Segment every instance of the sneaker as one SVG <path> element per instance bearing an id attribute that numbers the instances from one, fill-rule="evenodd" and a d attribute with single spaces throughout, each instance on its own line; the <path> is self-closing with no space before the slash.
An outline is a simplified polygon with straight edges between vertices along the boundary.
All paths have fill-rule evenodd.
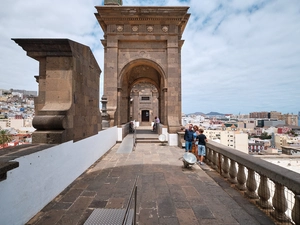
<path id="1" fill-rule="evenodd" d="M 200 165 L 203 165 L 205 163 L 201 162 L 200 161 Z"/>

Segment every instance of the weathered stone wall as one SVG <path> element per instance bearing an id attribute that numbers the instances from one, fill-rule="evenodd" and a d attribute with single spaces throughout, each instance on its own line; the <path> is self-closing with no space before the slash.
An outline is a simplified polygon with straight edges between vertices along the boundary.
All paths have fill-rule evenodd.
<path id="1" fill-rule="evenodd" d="M 72 140 L 77 141 L 96 134 L 101 130 L 101 117 L 99 107 L 99 80 L 101 71 L 89 47 L 67 39 L 14 39 L 27 53 L 27 55 L 39 61 L 39 75 L 37 78 L 39 85 L 39 94 L 35 101 L 36 114 L 33 120 L 33 126 L 37 129 L 33 134 L 33 143 L 60 143 Z"/>

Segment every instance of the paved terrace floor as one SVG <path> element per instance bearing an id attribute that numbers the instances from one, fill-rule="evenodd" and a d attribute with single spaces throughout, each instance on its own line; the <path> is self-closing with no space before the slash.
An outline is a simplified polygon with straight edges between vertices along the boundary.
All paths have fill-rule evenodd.
<path id="1" fill-rule="evenodd" d="M 117 153 L 120 144 L 116 144 L 108 153 L 101 158 L 26 224 L 30 225 L 79 225 L 83 224 L 95 208 L 122 208 L 126 207 L 134 179 L 138 175 L 137 221 L 139 225 L 195 225 L 199 224 L 212 225 L 250 225 L 263 224 L 267 225 L 274 224 L 271 220 L 239 192 L 232 188 L 228 182 L 224 180 L 215 172 L 207 166 L 193 165 L 191 169 L 183 168 L 183 163 L 181 159 L 185 149 L 168 146 L 164 146 L 158 143 L 137 143 L 135 151 L 128 153 Z M 149 130 L 146 135 L 152 135 Z"/>

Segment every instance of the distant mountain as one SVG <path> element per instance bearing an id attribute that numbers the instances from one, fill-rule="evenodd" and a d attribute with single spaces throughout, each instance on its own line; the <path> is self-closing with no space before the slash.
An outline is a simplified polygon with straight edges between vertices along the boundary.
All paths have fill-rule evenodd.
<path id="1" fill-rule="evenodd" d="M 221 113 L 215 112 L 211 112 L 206 114 L 202 112 L 193 112 L 195 113 L 190 113 L 186 115 L 196 115 L 209 116 L 213 116 L 220 115 L 218 116 L 222 116 L 226 115 Z"/>
<path id="2" fill-rule="evenodd" d="M 205 113 L 200 112 L 196 112 L 191 114 L 198 115 L 205 115 Z"/>
<path id="3" fill-rule="evenodd" d="M 215 112 L 211 112 L 209 113 L 205 114 L 207 115 L 224 115 L 226 114 Z"/>

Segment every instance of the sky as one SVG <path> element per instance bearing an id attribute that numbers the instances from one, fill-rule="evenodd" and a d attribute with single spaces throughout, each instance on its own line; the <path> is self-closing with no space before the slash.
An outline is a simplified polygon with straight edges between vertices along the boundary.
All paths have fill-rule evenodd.
<path id="1" fill-rule="evenodd" d="M 188 113 L 199 112 L 208 113 L 212 111 L 221 113 L 244 114 L 259 111 L 274 111 L 297 114 L 300 110 L 300 0 L 294 0 L 129 0 L 123 0 L 123 6 L 189 6 L 190 17 L 182 38 L 185 42 L 182 48 L 182 56 L 181 60 L 182 68 L 182 113 Z M 102 71 L 104 52 L 100 41 L 103 37 L 103 33 L 94 15 L 96 11 L 95 6 L 103 5 L 104 0 L 2 0 L 0 6 L 0 89 L 18 89 L 38 91 L 38 85 L 35 80 L 34 76 L 38 75 L 38 62 L 27 56 L 25 51 L 12 40 L 12 38 L 67 38 L 90 47 Z M 101 75 L 101 80 L 105 74 L 104 70 Z"/>

